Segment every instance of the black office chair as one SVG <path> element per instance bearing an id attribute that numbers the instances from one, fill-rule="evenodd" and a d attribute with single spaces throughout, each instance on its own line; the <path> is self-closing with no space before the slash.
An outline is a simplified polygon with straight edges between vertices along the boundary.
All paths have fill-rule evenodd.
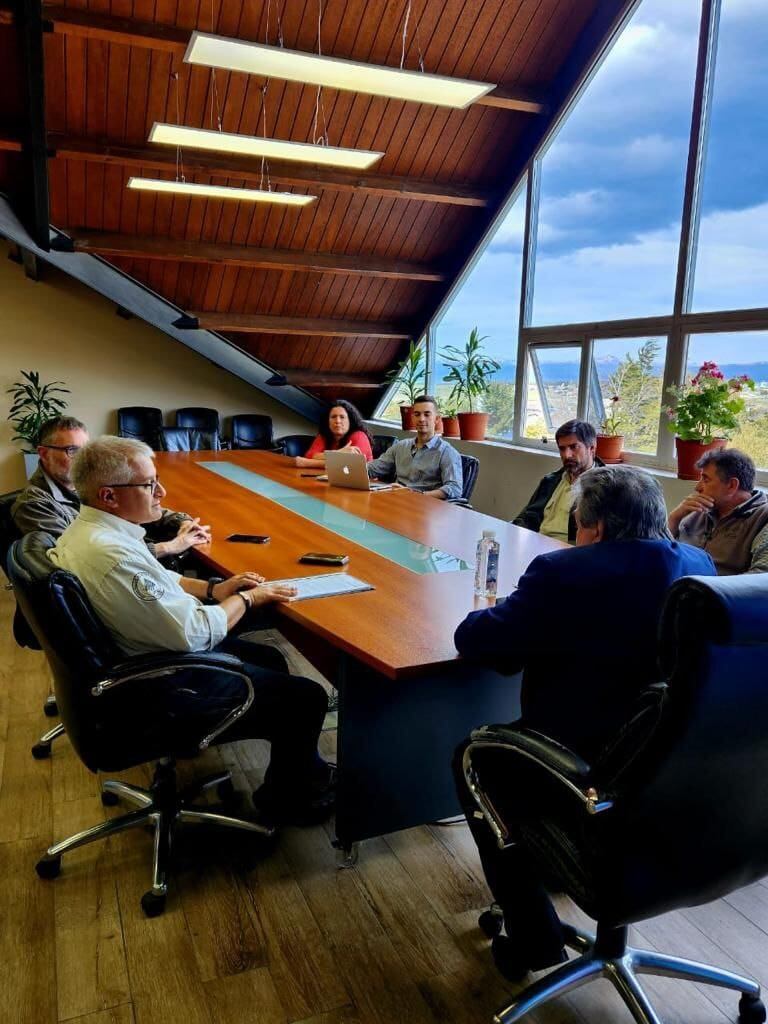
<path id="1" fill-rule="evenodd" d="M 393 435 L 388 435 L 374 434 L 372 437 L 372 453 L 374 458 L 378 458 L 393 445 L 396 439 Z"/>
<path id="2" fill-rule="evenodd" d="M 19 602 L 49 661 L 63 721 L 74 749 L 89 771 L 120 771 L 150 761 L 156 761 L 153 781 L 149 790 L 111 779 L 104 782 L 101 802 L 110 807 L 122 798 L 137 809 L 100 823 L 50 847 L 35 867 L 41 878 L 55 878 L 60 872 L 62 854 L 126 829 L 149 825 L 154 832 L 153 887 L 140 900 L 146 916 L 157 916 L 165 908 L 172 837 L 178 824 L 201 823 L 270 837 L 275 830 L 191 803 L 202 791 L 215 787 L 222 793 L 232 788 L 228 771 L 206 779 L 187 792 L 177 790 L 175 758 L 195 756 L 217 740 L 253 701 L 253 687 L 238 658 L 216 653 L 187 654 L 171 653 L 127 658 L 115 646 L 108 631 L 97 618 L 79 581 L 71 574 L 54 568 L 45 555 L 54 540 L 44 533 L 32 533 L 14 544 L 9 555 L 9 573 Z M 226 672 L 243 681 L 243 702 L 219 722 L 210 723 L 195 742 L 178 737 L 174 718 L 158 710 L 159 688 L 174 687 L 174 675 L 188 670 Z"/>
<path id="3" fill-rule="evenodd" d="M 479 460 L 473 456 L 461 454 L 460 456 L 463 476 L 462 495 L 454 499 L 449 499 L 450 503 L 457 506 L 471 509 L 470 499 L 477 481 L 479 470 Z"/>
<path id="4" fill-rule="evenodd" d="M 293 457 L 304 456 L 314 440 L 314 435 L 293 434 L 295 435 L 287 435 L 277 439 L 276 444 L 277 450 L 282 454 Z"/>
<path id="5" fill-rule="evenodd" d="M 620 735 L 593 765 L 539 733 L 516 726 L 487 726 L 474 732 L 464 758 L 464 775 L 501 848 L 511 841 L 522 841 L 542 868 L 597 924 L 596 938 L 568 927 L 566 941 L 581 954 L 524 990 L 493 1018 L 500 1024 L 511 1024 L 545 1001 L 600 975 L 610 978 L 638 1022 L 661 1024 L 635 975 L 650 972 L 741 991 L 738 1020 L 745 1024 L 761 1024 L 767 1019 L 757 983 L 722 969 L 627 946 L 628 925 L 675 909 L 705 904 L 768 874 L 768 577 L 757 574 L 719 578 L 687 577 L 672 585 L 662 617 L 659 667 L 666 683 L 650 688 Z M 490 934 L 498 920 L 486 912 L 480 922 Z M 621 684 L 621 665 L 616 665 L 616 686 Z"/>
<path id="6" fill-rule="evenodd" d="M 21 492 L 17 490 L 0 496 L 0 564 L 7 577 L 7 559 L 10 548 L 20 535 L 11 516 L 11 508 L 16 498 Z M 40 648 L 34 635 L 17 605 L 14 613 L 13 626 L 13 636 L 19 646 L 39 650 Z M 37 760 L 49 756 L 53 740 L 64 733 L 64 728 L 59 724 L 43 734 L 31 750 Z M 50 695 L 42 707 L 46 717 L 57 717 L 58 711 L 54 695 Z"/>
<path id="7" fill-rule="evenodd" d="M 232 449 L 247 449 L 274 450 L 273 425 L 271 417 L 265 415 L 251 414 L 240 414 L 232 417 Z"/>
<path id="8" fill-rule="evenodd" d="M 134 406 L 118 408 L 118 436 L 140 440 L 146 443 L 154 450 L 159 450 L 159 436 L 163 426 L 163 417 L 160 409 L 151 407 Z"/>
<path id="9" fill-rule="evenodd" d="M 163 427 L 160 433 L 160 450 L 166 452 L 183 452 L 204 450 L 217 451 L 221 449 L 221 444 L 218 432 L 212 432 L 195 429 L 174 427 Z"/>
<path id="10" fill-rule="evenodd" d="M 201 407 L 187 407 L 176 410 L 175 427 L 193 429 L 220 434 L 220 422 L 219 413 L 213 409 Z"/>

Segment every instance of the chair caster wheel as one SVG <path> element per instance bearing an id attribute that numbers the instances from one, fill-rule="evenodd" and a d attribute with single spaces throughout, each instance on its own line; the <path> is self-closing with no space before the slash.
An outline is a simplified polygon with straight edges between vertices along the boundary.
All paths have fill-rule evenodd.
<path id="1" fill-rule="evenodd" d="M 739 1002 L 739 1013 L 738 1018 L 739 1024 L 763 1024 L 766 1020 L 766 1007 L 759 997 L 755 997 L 743 994 Z"/>
<path id="2" fill-rule="evenodd" d="M 101 791 L 101 801 L 104 807 L 109 807 L 118 805 L 119 801 L 118 795 L 108 790 Z"/>
<path id="3" fill-rule="evenodd" d="M 35 864 L 35 869 L 38 875 L 41 879 L 51 879 L 55 878 L 60 874 L 61 866 L 61 856 L 53 858 L 43 858 Z"/>
<path id="4" fill-rule="evenodd" d="M 38 742 L 31 748 L 31 752 L 34 759 L 41 760 L 49 758 L 51 754 L 51 744 L 47 742 Z"/>
<path id="5" fill-rule="evenodd" d="M 503 926 L 503 914 L 501 910 L 494 905 L 479 916 L 478 925 L 487 937 L 492 939 L 500 934 Z"/>
<path id="6" fill-rule="evenodd" d="M 141 898 L 141 907 L 146 917 L 151 918 L 159 916 L 164 912 L 166 901 L 166 896 L 157 894 L 150 890 L 145 893 Z"/>
<path id="7" fill-rule="evenodd" d="M 56 701 L 54 699 L 50 699 L 45 702 L 43 709 L 44 715 L 51 718 L 58 717 L 58 709 Z"/>

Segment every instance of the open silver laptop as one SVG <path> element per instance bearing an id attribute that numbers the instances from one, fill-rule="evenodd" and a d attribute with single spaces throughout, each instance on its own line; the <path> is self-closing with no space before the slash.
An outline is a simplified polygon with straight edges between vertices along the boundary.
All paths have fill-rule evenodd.
<path id="1" fill-rule="evenodd" d="M 330 485 L 361 490 L 378 490 L 391 489 L 392 484 L 371 482 L 368 476 L 365 455 L 356 452 L 338 451 L 327 450 L 324 454 L 328 481 Z"/>

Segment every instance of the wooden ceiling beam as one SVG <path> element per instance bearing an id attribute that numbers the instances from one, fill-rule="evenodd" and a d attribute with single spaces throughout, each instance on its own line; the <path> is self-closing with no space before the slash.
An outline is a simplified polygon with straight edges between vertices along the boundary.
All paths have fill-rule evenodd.
<path id="1" fill-rule="evenodd" d="M 412 338 L 412 332 L 402 325 L 371 321 L 359 321 L 335 319 L 292 317 L 270 315 L 215 312 L 194 312 L 181 316 L 173 325 L 181 329 L 206 329 L 214 331 L 285 335 L 368 338 L 381 338 L 399 340 L 406 340 Z"/>
<path id="2" fill-rule="evenodd" d="M 273 378 L 266 382 L 277 387 L 285 385 L 290 385 L 306 388 L 336 388 L 370 390 L 380 390 L 383 386 L 382 381 L 371 377 L 366 377 L 340 373 L 321 373 L 311 370 L 296 370 L 287 369 L 276 371 Z"/>
<path id="3" fill-rule="evenodd" d="M 176 261 L 184 263 L 205 263 L 230 266 L 378 277 L 393 279 L 438 282 L 445 281 L 445 274 L 428 266 L 400 261 L 353 255 L 294 250 L 261 248 L 238 245 L 205 243 L 199 241 L 179 240 L 154 236 L 135 236 L 105 232 L 76 230 L 68 232 L 72 239 L 55 240 L 52 247 L 58 250 L 96 253 L 107 256 L 125 256 L 153 260 Z"/>
<path id="4" fill-rule="evenodd" d="M 117 17 L 91 10 L 63 6 L 58 4 L 43 3 L 43 14 L 50 32 L 88 39 L 160 51 L 183 57 L 191 34 L 189 30 L 136 19 Z M 497 86 L 494 90 L 477 100 L 473 105 L 488 106 L 500 109 L 525 113 L 540 114 L 546 112 L 546 107 L 539 97 L 530 90 L 523 88 Z M 3 7 L 0 11 L 0 24 L 12 22 L 12 10 Z"/>
<path id="5" fill-rule="evenodd" d="M 395 176 L 363 175 L 314 166 L 269 161 L 270 181 L 308 188 L 316 187 L 324 190 L 362 193 L 392 199 L 404 199 L 426 202 L 487 208 L 496 197 L 487 190 L 464 186 Z M 108 143 L 59 135 L 51 133 L 49 137 L 49 152 L 52 157 L 121 166 L 127 169 L 138 169 L 176 171 L 176 149 Z M 200 174 L 241 179 L 250 182 L 261 182 L 261 159 L 211 154 L 200 155 L 184 150 L 184 166 L 186 174 Z"/>

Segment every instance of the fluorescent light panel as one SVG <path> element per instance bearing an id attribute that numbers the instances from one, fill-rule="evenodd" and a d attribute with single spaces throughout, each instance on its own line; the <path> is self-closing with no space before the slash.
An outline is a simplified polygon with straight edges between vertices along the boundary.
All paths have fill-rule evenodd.
<path id="1" fill-rule="evenodd" d="M 298 206 L 304 206 L 313 201 L 316 197 L 308 195 L 224 186 L 209 185 L 171 180 L 140 178 L 133 176 L 129 179 L 127 187 L 136 190 L 180 194 L 195 197 L 214 198 Z"/>
<path id="2" fill-rule="evenodd" d="M 226 133 L 217 131 L 160 123 L 155 123 L 149 135 L 150 142 L 189 148 L 209 150 L 233 154 L 362 170 L 367 169 L 384 154 L 365 150 L 349 149 Z"/>
<path id="3" fill-rule="evenodd" d="M 344 90 L 454 108 L 464 108 L 493 89 L 495 85 L 401 69 L 366 64 L 340 58 L 328 57 L 198 32 L 193 32 L 183 60 L 190 63 Z"/>

